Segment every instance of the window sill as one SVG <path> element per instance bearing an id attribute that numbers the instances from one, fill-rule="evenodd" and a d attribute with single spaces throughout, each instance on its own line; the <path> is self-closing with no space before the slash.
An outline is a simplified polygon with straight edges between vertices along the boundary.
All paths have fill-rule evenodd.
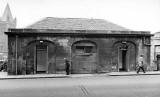
<path id="1" fill-rule="evenodd" d="M 84 53 L 82 54 L 78 54 L 76 55 L 83 56 L 89 56 L 93 54 L 91 53 Z"/>

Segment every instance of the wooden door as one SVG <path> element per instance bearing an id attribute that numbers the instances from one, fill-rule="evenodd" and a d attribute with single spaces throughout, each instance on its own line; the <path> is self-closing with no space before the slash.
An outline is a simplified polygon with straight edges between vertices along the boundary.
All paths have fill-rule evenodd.
<path id="1" fill-rule="evenodd" d="M 119 52 L 119 64 L 118 68 L 119 66 L 119 71 L 127 71 L 127 67 L 126 64 L 127 66 L 126 61 L 126 56 L 127 50 L 119 50 L 120 54 Z"/>
<path id="2" fill-rule="evenodd" d="M 37 66 L 36 64 L 37 68 L 36 71 L 37 69 L 37 73 L 45 73 L 47 69 L 47 46 L 45 45 L 38 45 L 36 48 L 36 54 Z"/>

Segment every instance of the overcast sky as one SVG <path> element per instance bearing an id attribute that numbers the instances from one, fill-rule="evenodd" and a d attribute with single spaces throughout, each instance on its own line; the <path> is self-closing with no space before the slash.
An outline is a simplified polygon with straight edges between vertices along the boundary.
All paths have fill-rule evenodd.
<path id="1" fill-rule="evenodd" d="M 7 3 L 9 4 L 12 12 L 13 17 L 17 17 L 17 26 L 18 28 L 22 28 L 31 24 L 45 17 L 53 17 L 74 18 L 87 18 L 104 19 L 132 30 L 139 31 L 151 31 L 151 34 L 155 32 L 160 31 L 160 0 L 0 0 L 0 16 L 2 16 L 3 12 Z"/>

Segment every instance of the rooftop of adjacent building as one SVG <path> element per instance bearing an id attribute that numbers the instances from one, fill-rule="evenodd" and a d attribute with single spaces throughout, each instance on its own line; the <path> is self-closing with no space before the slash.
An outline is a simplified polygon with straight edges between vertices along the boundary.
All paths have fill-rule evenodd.
<path id="1" fill-rule="evenodd" d="M 10 4 L 7 4 L 2 16 L 1 18 L 0 16 L 0 22 L 16 22 L 16 18 L 13 18 L 9 5 Z"/>
<path id="2" fill-rule="evenodd" d="M 9 5 L 10 4 L 7 4 L 2 16 L 1 18 L 0 16 L 0 42 L 5 40 L 4 39 L 3 36 L 4 38 L 4 32 L 8 30 L 8 28 L 16 28 L 17 22 L 16 18 L 13 18 Z"/>

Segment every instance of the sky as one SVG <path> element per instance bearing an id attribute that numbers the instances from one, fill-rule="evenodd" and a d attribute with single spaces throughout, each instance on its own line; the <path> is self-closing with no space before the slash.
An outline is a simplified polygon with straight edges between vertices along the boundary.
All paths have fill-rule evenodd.
<path id="1" fill-rule="evenodd" d="M 111 22 L 119 25 L 126 28 L 136 31 L 149 31 L 153 33 L 160 31 L 160 0 L 0 0 L 0 17 L 3 14 L 5 7 L 8 3 L 12 12 L 13 17 L 17 17 L 17 28 L 23 28 L 33 23 L 46 17 L 73 18 L 87 18 L 92 19 L 90 18 L 97 19 L 104 19 Z"/>

